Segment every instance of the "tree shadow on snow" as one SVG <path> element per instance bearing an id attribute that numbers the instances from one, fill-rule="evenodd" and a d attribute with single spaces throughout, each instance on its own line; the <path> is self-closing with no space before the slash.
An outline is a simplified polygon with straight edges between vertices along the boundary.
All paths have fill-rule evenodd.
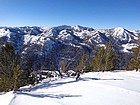
<path id="1" fill-rule="evenodd" d="M 79 78 L 79 81 L 83 81 L 96 80 L 123 80 L 125 79 L 120 79 L 110 78 L 106 79 L 98 78 L 92 78 L 87 77 L 83 78 Z"/>
<path id="2" fill-rule="evenodd" d="M 73 81 L 61 82 L 52 83 L 50 82 L 43 82 L 43 83 L 33 87 L 29 89 L 29 91 L 33 91 L 44 88 L 48 88 L 60 86 L 66 84 L 77 82 L 76 80 L 71 80 Z"/>
<path id="3" fill-rule="evenodd" d="M 57 83 L 51 82 L 44 82 L 35 86 L 28 89 L 27 90 L 28 91 L 34 91 L 39 89 L 46 88 L 56 87 L 67 84 L 74 83 L 80 81 L 84 81 L 97 80 L 125 80 L 123 79 L 122 79 L 109 78 L 109 79 L 95 78 L 86 77 L 82 78 L 80 77 L 76 82 L 75 78 L 72 79 L 75 79 L 70 81 L 56 82 Z M 26 90 L 22 90 L 25 91 L 26 91 Z"/>
<path id="4" fill-rule="evenodd" d="M 78 95 L 64 94 L 55 94 L 57 95 L 53 94 L 32 94 L 34 93 L 30 94 L 32 93 L 21 92 L 17 92 L 17 94 L 21 95 L 25 95 L 33 97 L 42 98 L 48 97 L 51 98 L 55 98 L 60 99 L 70 97 L 82 97 L 82 95 Z"/>

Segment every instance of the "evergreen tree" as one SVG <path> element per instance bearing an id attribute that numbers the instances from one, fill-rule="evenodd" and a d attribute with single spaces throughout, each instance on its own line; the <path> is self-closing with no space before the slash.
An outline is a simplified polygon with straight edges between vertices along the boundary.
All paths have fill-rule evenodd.
<path id="1" fill-rule="evenodd" d="M 111 70 L 115 68 L 115 52 L 112 46 L 111 42 L 107 43 L 105 48 L 103 47 L 99 47 L 94 57 L 93 56 L 93 60 L 91 62 L 90 67 L 92 70 L 93 71 L 106 71 Z"/>
<path id="2" fill-rule="evenodd" d="M 16 89 L 18 86 L 17 87 L 18 83 L 18 78 L 20 74 L 20 68 L 19 55 L 15 53 L 14 47 L 8 43 L 6 43 L 5 46 L 1 46 L 0 57 L 0 81 L 1 79 L 0 84 L 1 85 L 0 90 L 7 91 L 14 89 Z"/>
<path id="3" fill-rule="evenodd" d="M 129 63 L 128 61 L 129 65 L 129 69 L 136 69 L 137 72 L 140 67 L 140 57 L 139 56 L 140 52 L 140 48 L 138 47 L 136 48 L 134 48 L 133 51 L 133 58 Z"/>
<path id="4" fill-rule="evenodd" d="M 77 70 L 80 71 L 85 71 L 86 65 L 86 53 L 84 52 L 83 51 L 82 55 L 79 65 L 77 66 Z"/>
<path id="5" fill-rule="evenodd" d="M 22 61 L 21 65 L 21 69 L 20 82 L 20 86 L 31 84 L 33 84 L 37 81 L 36 78 L 37 78 L 35 72 L 33 72 L 33 66 L 32 62 L 28 60 L 29 59 L 30 59 L 29 56 L 27 60 L 26 58 L 25 60 L 25 58 L 23 59 L 22 57 L 21 61 Z"/>
<path id="6" fill-rule="evenodd" d="M 115 60 L 115 56 L 111 42 L 108 42 L 106 45 L 105 54 L 104 52 L 104 56 L 105 62 L 103 71 L 104 70 L 112 70 L 114 67 Z"/>
<path id="7" fill-rule="evenodd" d="M 137 42 L 138 46 L 135 48 L 133 48 L 133 58 L 128 62 L 129 66 L 128 64 L 128 69 L 134 70 L 135 68 L 137 72 L 140 68 L 140 36 Z"/>
<path id="8" fill-rule="evenodd" d="M 100 49 L 99 47 L 94 57 L 93 56 L 93 60 L 91 62 L 90 67 L 92 70 L 93 71 L 99 71 L 103 69 L 104 55 L 105 50 L 104 49 L 102 46 Z"/>
<path id="9" fill-rule="evenodd" d="M 20 69 L 20 65 L 18 64 L 14 67 L 13 72 L 13 89 L 16 90 L 18 89 L 20 85 L 19 80 L 20 82 L 19 76 L 20 78 L 20 71 L 21 73 Z"/>

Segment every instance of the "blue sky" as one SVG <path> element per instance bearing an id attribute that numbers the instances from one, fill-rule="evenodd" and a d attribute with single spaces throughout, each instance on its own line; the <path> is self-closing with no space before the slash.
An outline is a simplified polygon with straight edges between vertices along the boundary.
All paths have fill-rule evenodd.
<path id="1" fill-rule="evenodd" d="M 69 25 L 79 25 L 96 28 L 105 28 L 124 27 L 130 29 L 140 29 L 140 0 L 0 0 L 0 26 L 48 26 Z"/>

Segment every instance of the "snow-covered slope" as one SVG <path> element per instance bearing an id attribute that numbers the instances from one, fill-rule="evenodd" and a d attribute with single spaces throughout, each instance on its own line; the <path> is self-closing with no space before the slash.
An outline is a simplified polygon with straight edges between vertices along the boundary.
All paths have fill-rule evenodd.
<path id="1" fill-rule="evenodd" d="M 92 28 L 84 27 L 78 25 L 76 26 L 68 26 L 64 25 L 62 26 L 52 27 L 48 28 L 42 27 L 17 27 L 13 28 L 9 27 L 1 27 L 0 30 L 0 39 L 3 41 L 7 41 L 13 43 L 16 47 L 17 50 L 20 50 L 22 45 L 31 45 L 35 44 L 43 46 L 48 46 L 47 49 L 51 49 L 52 45 L 54 45 L 55 42 L 60 42 L 67 45 L 68 44 L 74 46 L 80 46 L 84 45 L 87 47 L 92 48 L 91 46 L 93 45 L 104 44 L 109 41 L 111 40 L 115 41 L 115 43 L 119 44 L 124 50 L 120 49 L 123 51 L 124 51 L 128 52 L 127 47 L 128 49 L 130 43 L 132 47 L 132 43 L 134 48 L 136 45 L 136 41 L 138 38 L 138 37 L 137 33 L 132 32 L 120 27 L 112 29 L 104 30 L 96 30 Z M 47 44 L 49 45 L 46 45 Z"/>
<path id="2" fill-rule="evenodd" d="M 10 92 L 5 94 L 0 95 L 0 105 L 39 105 L 37 104 L 44 105 L 139 105 L 140 103 L 140 76 L 140 72 L 130 71 L 119 71 L 114 72 L 105 72 L 87 73 L 81 76 L 81 78 L 77 81 L 75 81 L 75 78 L 65 78 L 54 81 L 46 82 L 49 80 L 45 80 L 41 83 L 33 87 L 29 88 L 27 87 L 23 88 L 22 87 L 23 91 L 19 91 L 14 93 Z"/>

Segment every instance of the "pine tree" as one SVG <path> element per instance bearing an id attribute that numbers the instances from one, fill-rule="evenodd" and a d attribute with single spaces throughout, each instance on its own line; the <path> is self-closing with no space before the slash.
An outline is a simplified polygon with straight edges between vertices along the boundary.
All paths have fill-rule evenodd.
<path id="1" fill-rule="evenodd" d="M 80 71 L 84 71 L 86 67 L 86 53 L 84 52 L 83 51 L 82 55 L 79 65 L 77 66 L 77 70 Z"/>
<path id="2" fill-rule="evenodd" d="M 26 59 L 23 60 L 22 58 L 22 62 L 21 66 L 22 64 L 21 69 L 20 82 L 20 86 L 22 86 L 30 84 L 34 84 L 36 81 L 37 83 L 36 76 L 33 72 L 33 67 L 31 66 L 33 66 L 31 62 L 26 60 Z M 28 59 L 29 59 L 29 58 L 28 57 Z M 27 61 L 24 61 L 25 60 Z"/>
<path id="3" fill-rule="evenodd" d="M 129 64 L 128 68 L 134 70 L 132 69 L 136 69 L 137 72 L 140 68 L 140 36 L 137 42 L 138 46 L 135 48 L 133 48 L 133 56 L 132 60 L 127 63 Z"/>
<path id="4" fill-rule="evenodd" d="M 104 55 L 105 50 L 104 49 L 102 46 L 100 49 L 99 47 L 94 57 L 93 56 L 93 60 L 91 62 L 90 67 L 92 70 L 93 71 L 99 71 L 103 69 Z"/>
<path id="5" fill-rule="evenodd" d="M 19 88 L 20 82 L 19 84 L 20 79 L 19 81 L 20 73 L 20 65 L 18 64 L 14 67 L 13 74 L 13 89 L 16 90 Z"/>
<path id="6" fill-rule="evenodd" d="M 14 89 L 18 87 L 17 84 L 18 86 L 17 82 L 18 83 L 17 81 L 18 79 L 18 75 L 20 75 L 20 74 L 19 70 L 20 72 L 19 66 L 20 62 L 19 64 L 19 58 L 18 54 L 16 54 L 13 46 L 8 43 L 6 43 L 5 46 L 1 46 L 0 57 L 0 81 L 1 79 L 0 84 L 1 85 L 0 90 L 5 91 L 13 90 Z"/>
<path id="7" fill-rule="evenodd" d="M 133 58 L 132 61 L 129 62 L 130 65 L 129 65 L 129 69 L 136 69 L 136 71 L 138 71 L 138 69 L 140 68 L 140 58 L 139 58 L 139 54 L 140 54 L 140 48 L 139 47 L 133 49 Z M 130 66 L 131 65 L 131 66 Z"/>
<path id="8" fill-rule="evenodd" d="M 115 56 L 111 42 L 108 42 L 106 45 L 106 47 L 104 56 L 105 62 L 104 66 L 104 70 L 112 70 L 114 67 L 115 60 Z"/>
<path id="9" fill-rule="evenodd" d="M 93 60 L 91 62 L 90 67 L 92 70 L 93 71 L 106 71 L 114 69 L 115 65 L 115 53 L 113 52 L 116 52 L 112 50 L 114 50 L 112 46 L 111 42 L 110 42 L 106 44 L 106 47 L 99 47 L 94 57 L 93 56 Z"/>

